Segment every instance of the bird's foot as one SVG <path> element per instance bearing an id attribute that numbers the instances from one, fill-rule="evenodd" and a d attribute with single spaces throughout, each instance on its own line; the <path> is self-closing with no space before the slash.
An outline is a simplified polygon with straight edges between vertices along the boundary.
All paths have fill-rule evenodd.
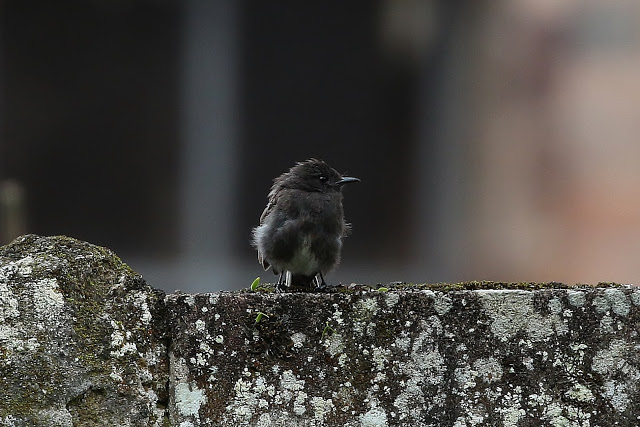
<path id="1" fill-rule="evenodd" d="M 285 276 L 285 272 L 284 271 L 280 273 L 278 281 L 275 286 L 275 292 L 278 293 L 283 293 L 285 289 L 284 288 L 286 285 L 283 280 L 284 276 Z"/>
<path id="2" fill-rule="evenodd" d="M 325 282 L 322 283 L 316 287 L 316 291 L 319 292 L 328 292 L 326 293 L 333 292 L 337 287 L 338 289 L 339 285 L 332 285 L 328 284 Z"/>
<path id="3" fill-rule="evenodd" d="M 323 275 L 319 272 L 317 276 L 316 276 L 314 280 L 316 283 L 316 291 L 319 292 L 330 292 L 339 286 L 340 285 L 329 285 L 324 279 Z"/>

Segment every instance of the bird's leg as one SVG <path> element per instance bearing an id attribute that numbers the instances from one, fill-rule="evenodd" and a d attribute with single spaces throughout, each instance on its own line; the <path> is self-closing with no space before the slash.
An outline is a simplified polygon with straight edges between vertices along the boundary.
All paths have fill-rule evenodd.
<path id="1" fill-rule="evenodd" d="M 276 284 L 275 288 L 275 292 L 280 293 L 284 292 L 283 291 L 282 284 L 283 286 L 283 279 L 285 272 L 286 271 L 282 271 L 279 276 L 278 282 Z"/>
<path id="2" fill-rule="evenodd" d="M 292 274 L 289 270 L 288 272 L 287 270 L 285 278 L 286 276 L 286 279 L 285 280 L 287 288 L 291 288 L 292 282 Z"/>
<path id="3" fill-rule="evenodd" d="M 333 287 L 329 285 L 328 285 L 325 280 L 322 274 L 323 273 L 319 271 L 315 277 L 314 280 L 316 283 L 316 290 L 321 291 L 325 291 Z"/>

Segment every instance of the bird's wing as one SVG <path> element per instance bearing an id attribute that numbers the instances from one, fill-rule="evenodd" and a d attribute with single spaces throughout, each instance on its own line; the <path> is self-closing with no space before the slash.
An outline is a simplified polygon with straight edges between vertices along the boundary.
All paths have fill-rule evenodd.
<path id="1" fill-rule="evenodd" d="M 268 203 L 260 217 L 260 224 L 263 224 L 264 220 L 275 207 L 277 203 L 279 193 L 278 189 L 274 186 L 271 190 L 268 196 Z"/>
<path id="2" fill-rule="evenodd" d="M 258 257 L 258 261 L 265 271 L 269 269 L 271 266 L 268 261 L 264 258 L 260 251 L 257 252 Z"/>
<path id="3" fill-rule="evenodd" d="M 275 192 L 272 191 L 269 195 L 269 199 L 267 205 L 262 213 L 260 217 L 260 225 L 262 225 L 269 214 L 274 208 L 277 200 Z M 263 254 L 258 249 L 257 253 L 257 257 L 260 264 L 264 269 L 266 271 L 271 267 L 270 263 L 265 259 Z M 274 273 L 277 274 L 275 271 L 274 269 Z"/>
<path id="4" fill-rule="evenodd" d="M 272 210 L 275 205 L 275 202 L 271 200 L 269 200 L 269 201 L 263 212 L 260 217 L 260 224 L 264 224 L 263 223 L 265 219 Z"/>

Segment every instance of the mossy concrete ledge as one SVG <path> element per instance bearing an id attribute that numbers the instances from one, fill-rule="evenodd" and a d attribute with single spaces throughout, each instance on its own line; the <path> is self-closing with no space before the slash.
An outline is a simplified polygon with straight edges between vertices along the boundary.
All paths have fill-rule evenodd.
<path id="1" fill-rule="evenodd" d="M 112 252 L 106 249 L 66 237 L 41 237 L 27 234 L 0 249 L 0 426 L 153 426 L 168 425 L 167 410 L 168 357 L 164 307 L 164 293 L 150 287 Z"/>
<path id="2" fill-rule="evenodd" d="M 275 293 L 268 287 L 257 291 L 165 295 L 148 286 L 110 251 L 68 238 L 25 236 L 0 250 L 0 425 L 237 426 L 629 426 L 640 425 L 640 288 L 611 284 L 571 287 L 560 284 L 508 284 L 481 282 L 451 285 L 394 285 L 379 289 L 354 285 L 328 293 Z"/>

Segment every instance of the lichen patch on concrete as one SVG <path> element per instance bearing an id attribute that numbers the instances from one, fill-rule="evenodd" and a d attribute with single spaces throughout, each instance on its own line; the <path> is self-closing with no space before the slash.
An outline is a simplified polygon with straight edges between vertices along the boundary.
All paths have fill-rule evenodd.
<path id="1" fill-rule="evenodd" d="M 180 415 L 188 417 L 193 416 L 198 416 L 201 406 L 206 403 L 207 399 L 203 391 L 199 389 L 196 385 L 187 383 L 178 383 L 175 387 L 175 391 L 174 395 L 176 407 Z"/>
<path id="2" fill-rule="evenodd" d="M 219 294 L 215 306 L 208 305 L 208 295 L 197 296 L 188 303 L 179 296 L 170 298 L 177 335 L 173 351 L 184 357 L 194 352 L 193 339 L 204 341 L 218 356 L 215 388 L 205 387 L 209 366 L 187 362 L 188 377 L 195 381 L 209 398 L 202 413 L 224 425 L 378 426 L 407 425 L 441 426 L 530 425 L 541 422 L 547 425 L 587 426 L 606 425 L 610 420 L 623 419 L 639 409 L 638 336 L 634 325 L 639 319 L 633 297 L 634 288 L 608 288 L 599 289 L 481 290 L 446 292 L 432 290 L 318 294 Z M 230 338 L 222 343 L 196 332 L 199 318 L 208 325 L 213 321 L 226 325 L 219 333 Z M 256 312 L 269 314 L 256 323 Z"/>

